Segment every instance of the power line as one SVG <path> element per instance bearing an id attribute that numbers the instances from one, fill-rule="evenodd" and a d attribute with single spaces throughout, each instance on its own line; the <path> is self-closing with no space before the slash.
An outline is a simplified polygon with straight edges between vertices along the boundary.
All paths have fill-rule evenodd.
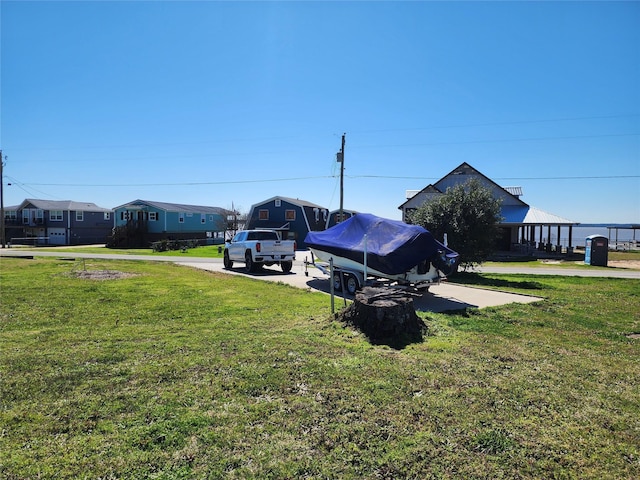
<path id="1" fill-rule="evenodd" d="M 640 175 L 611 175 L 609 176 L 572 176 L 550 177 L 510 177 L 492 178 L 495 180 L 520 180 L 518 181 L 527 180 L 571 180 L 594 179 L 611 179 L 622 178 L 627 179 L 636 178 L 640 178 Z M 357 178 L 393 179 L 426 180 L 439 180 L 441 177 L 428 177 L 406 176 L 367 175 L 351 175 L 346 177 L 354 179 Z"/>
<path id="2" fill-rule="evenodd" d="M 353 147 L 357 149 L 368 148 L 387 148 L 410 147 L 445 145 L 458 145 L 475 144 L 500 143 L 534 141 L 556 140 L 575 139 L 602 138 L 613 137 L 640 136 L 640 133 L 621 133 L 619 134 L 582 135 L 566 136 L 542 137 L 535 137 L 507 139 L 481 140 L 457 141 L 446 141 L 438 142 L 416 143 L 393 144 L 383 145 L 361 145 Z"/>
<path id="3" fill-rule="evenodd" d="M 310 180 L 333 179 L 338 178 L 340 175 L 327 175 L 325 176 L 318 176 L 287 178 L 252 180 L 242 180 L 199 182 L 154 183 L 118 184 L 80 184 L 58 183 L 27 183 L 15 181 L 16 185 L 26 191 L 23 186 L 80 187 L 156 187 L 179 186 L 196 186 L 219 185 L 247 184 L 273 182 L 280 182 Z M 504 177 L 494 178 L 494 180 L 508 181 L 559 180 L 579 180 L 602 179 L 627 179 L 640 178 L 640 175 L 605 175 L 603 176 L 561 176 L 539 177 Z M 404 176 L 380 175 L 344 175 L 348 178 L 352 179 L 423 180 L 437 180 L 440 178 L 434 177 Z"/>
<path id="4" fill-rule="evenodd" d="M 254 183 L 277 182 L 308 180 L 335 178 L 334 174 L 325 176 L 318 176 L 302 177 L 288 178 L 270 179 L 248 180 L 217 181 L 205 182 L 188 182 L 166 183 L 147 183 L 125 184 L 76 184 L 54 183 L 31 183 L 26 185 L 69 187 L 149 187 L 172 186 L 193 186 L 216 185 L 249 184 Z"/>
<path id="5" fill-rule="evenodd" d="M 143 148 L 177 146 L 200 145 L 236 144 L 240 143 L 244 144 L 277 140 L 289 141 L 295 139 L 314 137 L 327 138 L 327 135 L 303 135 L 299 136 L 274 136 L 239 138 L 234 138 L 185 142 L 149 143 L 143 144 L 100 145 L 40 147 L 12 147 L 12 150 L 20 151 L 27 150 L 47 150 L 51 151 L 58 150 L 78 150 L 136 148 Z M 360 134 L 394 132 L 409 132 L 444 129 L 518 125 L 571 121 L 605 119 L 639 117 L 640 113 L 628 113 L 626 114 L 598 115 L 579 117 L 565 117 L 546 119 L 522 120 L 495 122 L 439 125 L 401 128 L 377 129 L 358 130 L 351 133 Z M 552 138 L 589 138 L 598 136 L 585 136 L 583 137 L 549 137 Z M 406 146 L 404 145 L 389 145 L 393 146 Z M 254 154 L 253 151 L 247 154 Z M 530 140 L 538 140 L 534 138 Z"/>
<path id="6" fill-rule="evenodd" d="M 352 132 L 357 134 L 368 133 L 399 132 L 406 131 L 415 131 L 426 130 L 462 128 L 496 126 L 504 126 L 543 123 L 584 120 L 605 119 L 633 117 L 638 117 L 640 114 L 636 113 L 630 113 L 628 114 L 600 115 L 595 116 L 575 117 L 563 117 L 551 119 L 526 120 L 522 120 L 499 122 L 493 122 L 469 124 L 461 124 L 439 125 L 424 127 L 399 128 L 391 129 L 366 130 Z"/>

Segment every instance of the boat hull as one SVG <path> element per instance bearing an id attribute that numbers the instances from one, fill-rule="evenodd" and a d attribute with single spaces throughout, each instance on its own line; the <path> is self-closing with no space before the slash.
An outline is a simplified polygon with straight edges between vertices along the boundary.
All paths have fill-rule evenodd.
<path id="1" fill-rule="evenodd" d="M 388 274 L 369 267 L 367 266 L 365 275 L 365 265 L 354 260 L 321 250 L 316 247 L 310 249 L 316 259 L 328 263 L 332 261 L 334 267 L 346 271 L 358 272 L 365 282 L 367 277 L 375 277 L 395 281 L 402 285 L 408 285 L 418 287 L 431 284 L 438 283 L 442 277 L 437 269 L 430 263 L 429 268 L 425 273 L 419 273 L 417 266 L 405 272 L 398 274 Z"/>

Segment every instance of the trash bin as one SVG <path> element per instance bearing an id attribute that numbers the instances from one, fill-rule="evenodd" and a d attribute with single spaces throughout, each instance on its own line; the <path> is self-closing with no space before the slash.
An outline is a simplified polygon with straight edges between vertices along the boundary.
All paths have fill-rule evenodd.
<path id="1" fill-rule="evenodd" d="M 585 251 L 585 264 L 595 266 L 608 266 L 608 238 L 601 235 L 592 235 L 587 237 L 586 236 Z"/>

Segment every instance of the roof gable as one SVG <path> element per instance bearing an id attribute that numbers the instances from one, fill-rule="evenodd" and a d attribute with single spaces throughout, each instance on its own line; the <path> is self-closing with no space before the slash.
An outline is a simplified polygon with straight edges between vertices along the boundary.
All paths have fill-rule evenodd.
<path id="1" fill-rule="evenodd" d="M 280 196 L 275 196 L 261 202 L 257 203 L 252 206 L 252 209 L 257 206 L 261 206 L 263 205 L 279 199 L 280 200 L 285 201 L 291 204 L 302 207 L 309 207 L 314 208 L 325 209 L 325 207 L 303 200 L 288 197 Z"/>
<path id="2" fill-rule="evenodd" d="M 465 161 L 435 183 L 435 186 L 441 191 L 446 192 L 447 188 L 462 184 L 472 178 L 478 178 L 482 184 L 493 191 L 495 197 L 502 200 L 504 205 L 516 205 L 527 206 L 527 204 L 516 196 L 483 174 L 467 163 Z"/>
<path id="3" fill-rule="evenodd" d="M 397 209 L 413 208 L 421 206 L 427 198 L 442 194 L 443 192 L 441 191 L 433 185 L 430 184 L 409 198 L 402 204 Z"/>

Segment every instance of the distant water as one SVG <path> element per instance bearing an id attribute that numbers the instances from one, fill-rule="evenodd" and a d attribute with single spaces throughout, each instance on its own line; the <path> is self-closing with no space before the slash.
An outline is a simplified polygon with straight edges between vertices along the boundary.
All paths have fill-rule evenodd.
<path id="1" fill-rule="evenodd" d="M 615 243 L 616 239 L 616 231 L 613 229 L 608 230 L 607 226 L 618 226 L 617 237 L 617 242 L 628 242 L 634 239 L 634 232 L 629 229 L 623 229 L 620 227 L 630 226 L 625 224 L 618 225 L 614 224 L 610 225 L 602 224 L 581 224 L 572 228 L 572 242 L 574 247 L 579 246 L 584 246 L 586 237 L 592 235 L 601 235 L 609 238 L 611 243 Z M 568 228 L 564 227 L 561 230 L 561 236 L 560 241 L 563 246 L 568 246 Z M 557 227 L 551 227 L 551 244 L 557 244 Z M 640 243 L 640 230 L 635 230 L 635 240 Z M 544 234 L 548 233 L 546 228 L 543 230 Z"/>

